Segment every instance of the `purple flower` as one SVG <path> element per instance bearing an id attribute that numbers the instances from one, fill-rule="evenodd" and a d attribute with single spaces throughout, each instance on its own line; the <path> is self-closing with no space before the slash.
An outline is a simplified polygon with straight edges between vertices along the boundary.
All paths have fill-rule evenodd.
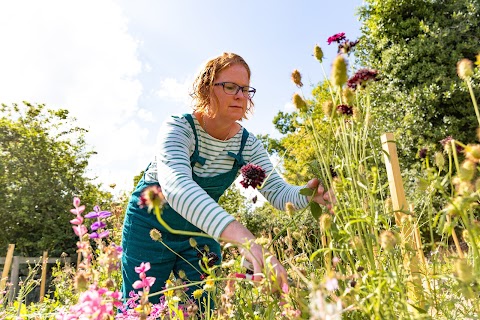
<path id="1" fill-rule="evenodd" d="M 424 147 L 425 148 L 423 148 L 419 150 L 419 154 L 418 154 L 420 159 L 425 159 L 427 155 L 428 149 Z"/>
<path id="2" fill-rule="evenodd" d="M 454 140 L 452 136 L 447 136 L 447 137 L 440 141 L 445 150 L 451 150 L 451 141 Z M 462 152 L 463 151 L 463 147 L 457 144 L 455 144 L 457 153 L 458 152 Z"/>
<path id="3" fill-rule="evenodd" d="M 109 230 L 106 230 L 99 233 L 95 232 L 90 233 L 89 235 L 90 239 L 102 239 L 108 237 L 109 233 Z"/>
<path id="4" fill-rule="evenodd" d="M 102 221 L 97 221 L 93 223 L 90 227 L 92 231 L 96 231 L 98 229 L 104 228 L 106 227 L 106 223 Z"/>
<path id="5" fill-rule="evenodd" d="M 262 184 L 266 176 L 265 171 L 264 169 L 257 165 L 249 163 L 250 164 L 244 165 L 241 169 L 241 173 L 243 177 L 243 180 L 239 182 L 244 188 L 248 188 L 250 186 L 255 189 L 256 188 Z"/>
<path id="6" fill-rule="evenodd" d="M 349 116 L 353 115 L 353 107 L 346 105 L 338 105 L 337 108 L 337 112 L 341 114 Z"/>
<path id="7" fill-rule="evenodd" d="M 358 44 L 359 40 L 351 41 L 347 39 L 344 39 L 346 40 L 338 44 L 338 53 L 340 53 L 349 54 L 352 49 Z"/>
<path id="8" fill-rule="evenodd" d="M 329 37 L 327 41 L 329 46 L 332 42 L 335 42 L 340 43 L 341 41 L 346 39 L 345 34 L 345 32 L 341 32 Z"/>
<path id="9" fill-rule="evenodd" d="M 365 87 L 368 81 L 377 81 L 378 79 L 377 77 L 378 73 L 376 70 L 368 69 L 364 68 L 366 69 L 361 69 L 356 72 L 347 82 L 347 86 L 354 90 L 356 90 L 358 87 L 363 88 Z"/>
<path id="10" fill-rule="evenodd" d="M 85 218 L 105 218 L 110 216 L 111 214 L 111 212 L 107 211 L 101 211 L 99 206 L 97 205 L 96 205 L 93 212 L 89 212 L 89 213 L 85 215 Z"/>

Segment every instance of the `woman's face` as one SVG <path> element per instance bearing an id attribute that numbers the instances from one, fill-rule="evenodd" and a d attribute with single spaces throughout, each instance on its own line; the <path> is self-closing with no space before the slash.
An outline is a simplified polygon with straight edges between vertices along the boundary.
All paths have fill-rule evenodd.
<path id="1" fill-rule="evenodd" d="M 214 85 L 225 82 L 232 83 L 242 87 L 249 86 L 249 78 L 247 70 L 242 64 L 235 64 L 223 70 L 218 74 L 214 82 L 213 91 L 209 101 L 217 110 L 215 118 L 219 118 L 232 121 L 241 120 L 246 112 L 249 99 L 243 94 L 242 90 L 240 90 L 235 94 L 232 95 L 225 92 L 223 85 Z M 231 86 L 231 84 L 226 84 L 226 86 Z"/>

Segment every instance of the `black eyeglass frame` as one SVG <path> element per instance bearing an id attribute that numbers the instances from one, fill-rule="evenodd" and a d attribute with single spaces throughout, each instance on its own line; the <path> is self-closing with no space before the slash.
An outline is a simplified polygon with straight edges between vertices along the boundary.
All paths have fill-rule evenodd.
<path id="1" fill-rule="evenodd" d="M 225 93 L 229 95 L 235 95 L 241 90 L 243 95 L 248 99 L 252 99 L 256 92 L 256 89 L 252 87 L 248 86 L 241 86 L 233 82 L 221 82 L 219 83 L 215 83 L 214 86 L 222 86 Z M 226 92 L 225 87 L 226 84 L 231 84 L 237 86 L 237 89 L 234 94 Z M 248 88 L 248 90 L 244 92 L 244 88 Z M 246 93 L 247 95 L 247 96 L 245 95 Z M 251 97 L 250 95 L 251 93 Z"/>

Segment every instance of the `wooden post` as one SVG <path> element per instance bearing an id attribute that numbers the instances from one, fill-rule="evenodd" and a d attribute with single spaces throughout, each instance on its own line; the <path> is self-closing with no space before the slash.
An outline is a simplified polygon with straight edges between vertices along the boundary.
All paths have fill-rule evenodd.
<path id="1" fill-rule="evenodd" d="M 415 237 L 417 233 L 414 229 L 408 216 L 405 212 L 409 212 L 409 207 L 406 200 L 395 141 L 393 133 L 386 133 L 380 137 L 385 152 L 384 156 L 392 201 L 393 207 L 395 214 L 395 222 L 400 229 L 402 241 L 404 257 L 403 263 L 406 270 L 410 271 L 411 282 L 409 282 L 409 291 L 412 295 L 414 302 L 422 306 L 424 301 L 423 296 L 423 288 L 420 276 L 418 249 Z"/>
<path id="2" fill-rule="evenodd" d="M 19 256 L 14 256 L 13 259 L 12 269 L 11 276 L 11 281 L 12 285 L 10 289 L 9 299 L 12 301 L 14 300 L 19 289 L 19 271 L 20 261 Z"/>
<path id="3" fill-rule="evenodd" d="M 40 293 L 39 302 L 43 302 L 44 297 L 45 293 L 46 281 L 47 270 L 48 256 L 48 251 L 44 251 L 43 253 L 42 264 L 41 283 L 40 289 Z"/>
<path id="4" fill-rule="evenodd" d="M 15 245 L 16 244 L 9 244 L 5 262 L 0 281 L 0 293 L 1 291 L 5 290 L 6 284 L 6 280 L 7 282 L 9 272 L 12 262 Z"/>

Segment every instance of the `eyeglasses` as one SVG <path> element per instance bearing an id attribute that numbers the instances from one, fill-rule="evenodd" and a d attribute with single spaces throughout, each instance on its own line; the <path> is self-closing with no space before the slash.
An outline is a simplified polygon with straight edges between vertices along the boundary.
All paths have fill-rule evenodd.
<path id="1" fill-rule="evenodd" d="M 235 95 L 241 90 L 245 98 L 252 99 L 255 93 L 256 93 L 256 89 L 252 87 L 246 86 L 240 86 L 232 82 L 222 82 L 220 83 L 215 83 L 214 86 L 222 86 L 225 93 L 229 95 Z"/>

